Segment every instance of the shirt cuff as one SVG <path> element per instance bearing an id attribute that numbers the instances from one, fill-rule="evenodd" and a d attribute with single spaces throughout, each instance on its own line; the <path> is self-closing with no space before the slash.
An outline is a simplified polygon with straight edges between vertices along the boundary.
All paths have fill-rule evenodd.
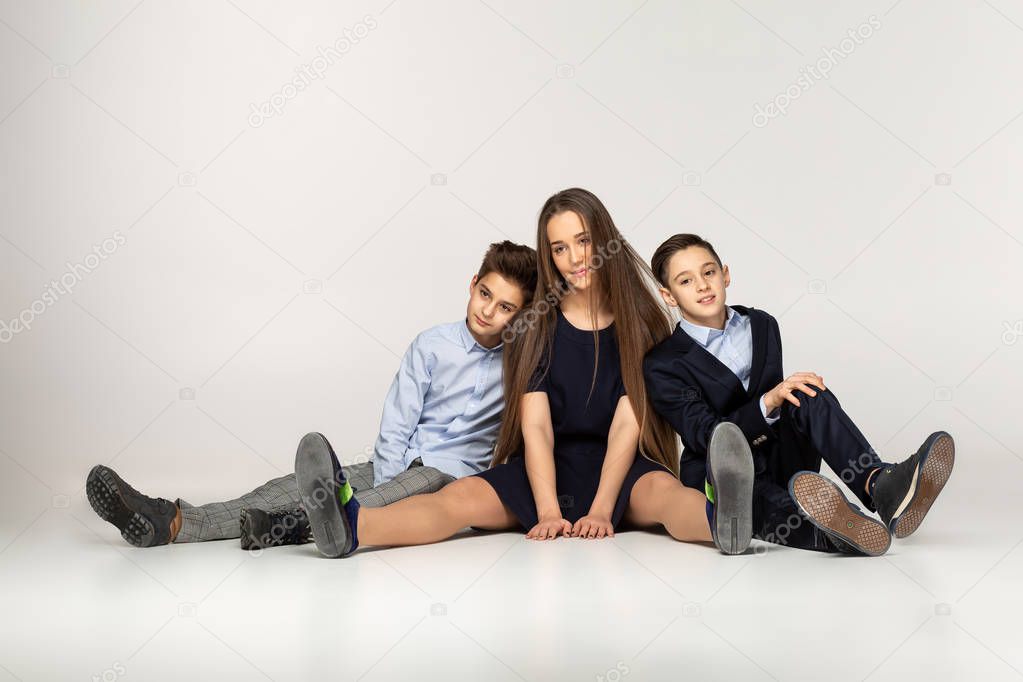
<path id="1" fill-rule="evenodd" d="M 780 417 L 780 409 L 776 408 L 770 415 L 767 412 L 764 396 L 761 396 L 759 403 L 761 411 L 764 417 L 766 423 L 770 426 L 777 422 Z"/>

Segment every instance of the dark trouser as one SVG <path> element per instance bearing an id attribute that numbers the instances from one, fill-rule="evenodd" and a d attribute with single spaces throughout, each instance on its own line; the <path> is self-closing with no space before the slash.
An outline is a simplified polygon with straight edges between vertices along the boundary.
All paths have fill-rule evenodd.
<path id="1" fill-rule="evenodd" d="M 796 396 L 802 405 L 798 408 L 787 401 L 782 409 L 781 419 L 776 424 L 778 437 L 772 455 L 768 457 L 767 471 L 773 474 L 772 479 L 787 488 L 789 478 L 799 470 L 819 471 L 822 459 L 854 493 L 867 510 L 876 511 L 873 503 L 864 486 L 871 472 L 884 464 L 866 439 L 842 408 L 833 391 L 829 389 L 811 397 L 801 393 Z M 795 469 L 790 469 L 794 465 L 800 465 Z"/>
<path id="2" fill-rule="evenodd" d="M 864 488 L 871 470 L 884 465 L 864 436 L 844 411 L 831 389 L 817 392 L 815 398 L 798 392 L 799 408 L 786 401 L 779 419 L 773 427 L 776 439 L 753 451 L 756 474 L 753 495 L 753 519 L 754 537 L 766 541 L 803 549 L 822 551 L 836 551 L 833 545 L 821 531 L 803 517 L 788 491 L 789 478 L 801 470 L 819 471 L 822 459 L 854 493 L 866 509 L 874 511 L 873 503 Z M 705 462 L 700 459 L 683 463 L 683 484 L 702 489 L 705 476 Z"/>

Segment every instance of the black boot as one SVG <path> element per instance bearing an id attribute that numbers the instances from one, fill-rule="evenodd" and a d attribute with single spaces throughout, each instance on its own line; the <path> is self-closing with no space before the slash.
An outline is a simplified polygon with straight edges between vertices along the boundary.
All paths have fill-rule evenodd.
<path id="1" fill-rule="evenodd" d="M 242 549 L 261 549 L 286 545 L 295 545 L 308 543 L 312 540 L 310 524 L 305 511 L 300 507 L 292 509 L 277 509 L 270 511 L 254 508 L 242 509 L 240 518 L 241 532 L 240 540 Z"/>
<path id="2" fill-rule="evenodd" d="M 948 433 L 940 431 L 930 435 L 913 455 L 901 463 L 883 468 L 874 474 L 872 498 L 877 511 L 893 535 L 898 538 L 905 538 L 916 530 L 950 477 L 954 464 L 955 447 L 953 439 Z"/>
<path id="3" fill-rule="evenodd" d="M 117 527 L 127 542 L 138 547 L 169 544 L 171 525 L 179 510 L 173 502 L 163 498 L 151 498 L 140 493 L 125 482 L 109 467 L 97 464 L 88 474 L 86 489 L 87 497 L 93 509 L 101 518 Z"/>

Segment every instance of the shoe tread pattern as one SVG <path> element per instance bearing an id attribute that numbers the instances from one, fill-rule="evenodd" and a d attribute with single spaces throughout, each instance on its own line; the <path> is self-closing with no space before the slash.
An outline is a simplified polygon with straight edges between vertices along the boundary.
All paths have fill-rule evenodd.
<path id="1" fill-rule="evenodd" d="M 884 554 L 890 546 L 891 537 L 884 524 L 860 513 L 850 504 L 835 484 L 826 478 L 817 474 L 805 473 L 797 475 L 793 481 L 792 490 L 795 500 L 811 520 L 819 527 L 855 547 L 864 553 L 873 556 Z"/>

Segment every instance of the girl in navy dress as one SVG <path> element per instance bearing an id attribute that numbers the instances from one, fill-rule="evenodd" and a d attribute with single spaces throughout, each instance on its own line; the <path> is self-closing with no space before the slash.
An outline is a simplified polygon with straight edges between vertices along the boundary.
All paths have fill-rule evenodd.
<path id="1" fill-rule="evenodd" d="M 296 471 L 318 549 L 329 557 L 347 556 L 360 545 L 420 545 L 448 538 L 467 526 L 490 530 L 524 529 L 529 539 L 547 540 L 562 536 L 597 538 L 610 537 L 623 522 L 634 527 L 663 527 L 677 540 L 712 542 L 705 495 L 679 482 L 676 434 L 651 408 L 644 384 L 642 363 L 645 353 L 672 332 L 669 317 L 649 288 L 650 274 L 644 262 L 624 240 L 601 201 L 590 192 L 575 187 L 550 197 L 540 212 L 537 231 L 538 283 L 532 305 L 505 331 L 504 372 L 506 407 L 491 469 L 456 481 L 436 493 L 412 497 L 385 507 L 360 509 L 325 438 L 316 433 L 304 437 L 296 457 Z"/>

